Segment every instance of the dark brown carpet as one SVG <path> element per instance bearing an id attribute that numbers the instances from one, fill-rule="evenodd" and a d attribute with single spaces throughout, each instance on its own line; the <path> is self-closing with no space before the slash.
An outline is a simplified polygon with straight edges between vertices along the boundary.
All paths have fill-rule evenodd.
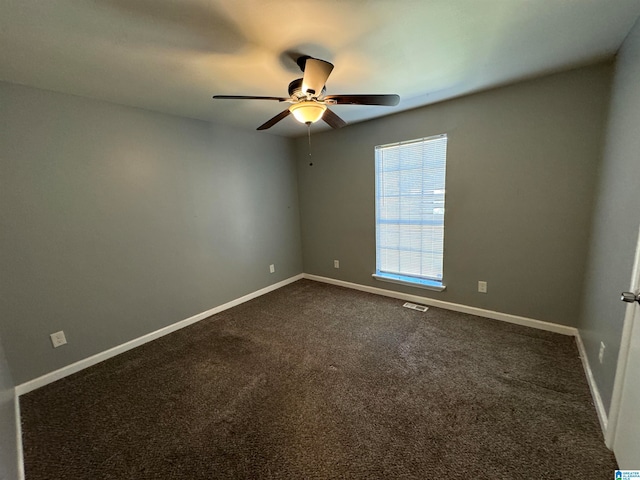
<path id="1" fill-rule="evenodd" d="M 617 463 L 604 444 L 573 338 L 434 308 L 425 313 L 402 308 L 402 301 L 302 280 L 21 397 L 26 480 L 53 479 L 611 479 Z"/>

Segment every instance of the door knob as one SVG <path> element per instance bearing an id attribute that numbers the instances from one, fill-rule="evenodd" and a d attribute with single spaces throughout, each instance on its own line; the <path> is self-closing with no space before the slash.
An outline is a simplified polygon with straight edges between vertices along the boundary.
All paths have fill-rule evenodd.
<path id="1" fill-rule="evenodd" d="M 621 295 L 621 300 L 624 302 L 628 303 L 632 303 L 636 300 L 639 304 L 640 302 L 640 294 L 637 295 L 631 292 L 623 292 Z"/>

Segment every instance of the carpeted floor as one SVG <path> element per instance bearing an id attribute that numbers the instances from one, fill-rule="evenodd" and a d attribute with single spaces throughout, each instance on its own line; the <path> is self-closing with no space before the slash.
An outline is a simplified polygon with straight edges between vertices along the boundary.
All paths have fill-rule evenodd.
<path id="1" fill-rule="evenodd" d="M 573 337 L 565 336 L 435 308 L 423 313 L 403 308 L 401 301 L 306 280 L 302 280 L 20 397 L 26 479 L 427 479 L 611 479 L 617 462 L 605 447 Z"/>

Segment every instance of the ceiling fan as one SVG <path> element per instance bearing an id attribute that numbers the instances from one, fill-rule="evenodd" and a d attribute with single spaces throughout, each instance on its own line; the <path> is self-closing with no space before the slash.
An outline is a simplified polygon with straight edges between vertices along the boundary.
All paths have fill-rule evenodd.
<path id="1" fill-rule="evenodd" d="M 350 94 L 326 95 L 326 89 L 325 84 L 334 66 L 329 62 L 308 56 L 301 56 L 296 62 L 303 72 L 303 77 L 292 81 L 288 88 L 289 97 L 249 96 L 225 95 L 215 95 L 212 99 L 239 99 L 268 100 L 291 103 L 291 106 L 258 127 L 257 130 L 264 130 L 271 127 L 291 114 L 300 122 L 309 125 L 322 119 L 330 126 L 335 129 L 345 126 L 346 122 L 335 113 L 327 107 L 331 105 L 371 105 L 394 106 L 399 103 L 400 97 L 395 94 Z"/>

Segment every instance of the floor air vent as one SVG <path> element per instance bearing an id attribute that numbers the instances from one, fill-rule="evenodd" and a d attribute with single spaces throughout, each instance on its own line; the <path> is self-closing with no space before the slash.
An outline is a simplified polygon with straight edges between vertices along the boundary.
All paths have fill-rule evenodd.
<path id="1" fill-rule="evenodd" d="M 416 304 L 408 302 L 407 302 L 402 306 L 404 307 L 424 312 L 428 310 L 428 307 L 423 305 Z"/>

